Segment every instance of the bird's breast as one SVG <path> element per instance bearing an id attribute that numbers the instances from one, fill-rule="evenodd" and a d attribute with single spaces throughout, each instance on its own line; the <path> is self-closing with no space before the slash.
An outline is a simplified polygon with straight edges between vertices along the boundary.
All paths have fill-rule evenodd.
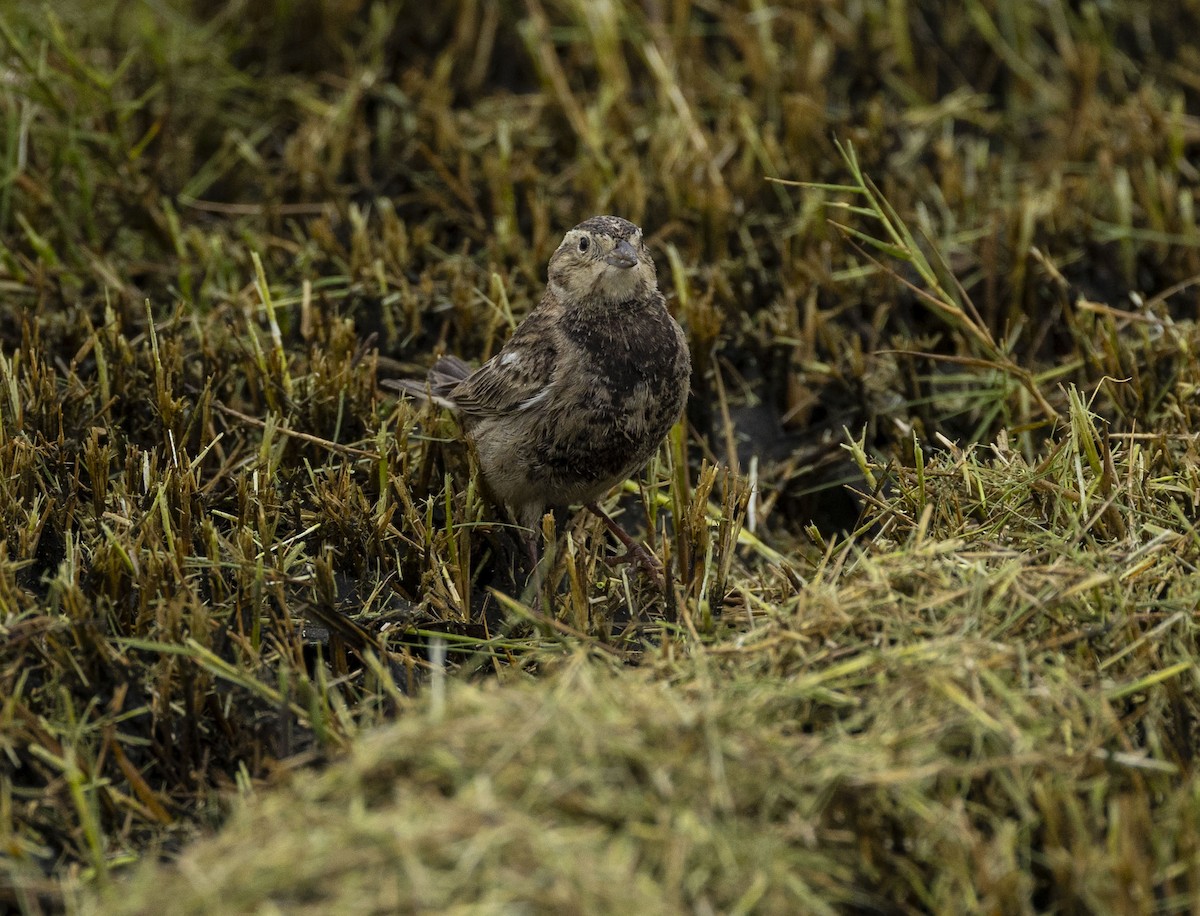
<path id="1" fill-rule="evenodd" d="M 577 368 L 566 382 L 576 389 L 581 423 L 599 434 L 603 451 L 612 452 L 614 461 L 622 451 L 639 459 L 644 452 L 652 451 L 681 413 L 687 393 L 690 362 L 678 327 L 662 305 L 636 314 L 574 323 L 567 334 L 578 351 Z"/>

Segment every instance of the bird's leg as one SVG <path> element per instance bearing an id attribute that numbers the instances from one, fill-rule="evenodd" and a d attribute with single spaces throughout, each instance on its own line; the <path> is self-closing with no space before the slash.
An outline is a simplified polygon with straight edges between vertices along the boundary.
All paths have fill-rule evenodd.
<path id="1" fill-rule="evenodd" d="M 600 518 L 608 529 L 622 544 L 627 549 L 624 554 L 606 559 L 607 563 L 612 566 L 628 562 L 635 563 L 645 572 L 658 583 L 663 583 L 663 567 L 657 557 L 642 544 L 634 540 L 621 526 L 599 507 L 596 502 L 586 504 L 586 508 Z"/>
<path id="2" fill-rule="evenodd" d="M 528 572 L 531 576 L 537 569 L 541 559 L 542 552 L 539 534 L 536 529 L 531 530 L 527 529 L 522 531 L 521 539 L 526 552 L 526 558 L 528 561 Z"/>
<path id="3" fill-rule="evenodd" d="M 526 552 L 527 571 L 525 578 L 525 584 L 520 600 L 532 604 L 540 604 L 543 591 L 545 572 L 542 561 L 542 552 L 539 534 L 536 529 L 532 530 L 524 529 L 521 534 L 521 539 Z"/>
<path id="4" fill-rule="evenodd" d="M 541 507 L 526 507 L 523 511 L 511 513 L 517 523 L 527 563 L 523 600 L 534 600 L 536 596 L 542 595 L 546 573 L 541 529 L 542 515 Z"/>

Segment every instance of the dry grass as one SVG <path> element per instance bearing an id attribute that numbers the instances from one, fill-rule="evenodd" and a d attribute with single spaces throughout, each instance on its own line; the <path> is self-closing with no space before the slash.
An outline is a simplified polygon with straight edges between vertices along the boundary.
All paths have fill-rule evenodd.
<path id="1" fill-rule="evenodd" d="M 316 912 L 528 908 L 535 911 L 806 912 L 870 911 L 1099 912 L 1186 911 L 1197 894 L 1196 695 L 1195 534 L 1160 525 L 1190 505 L 1174 486 L 1144 475 L 1146 454 L 1140 447 L 1100 452 L 1117 475 L 1106 498 L 1071 437 L 1038 468 L 1001 446 L 989 454 L 952 450 L 896 482 L 897 496 L 869 513 L 877 533 L 841 549 L 789 598 L 784 585 L 721 639 L 652 650 L 640 671 L 617 667 L 579 651 L 550 664 L 541 678 L 503 676 L 494 685 L 441 684 L 404 708 L 397 723 L 355 743 L 347 760 L 260 794 L 216 837 L 191 849 L 169 874 L 150 869 L 104 904 L 112 912 L 252 912 L 264 904 Z M 1097 499 L 1093 508 L 1048 520 L 1044 494 L 1060 491 Z M 1092 517 L 1105 510 L 1125 534 L 1114 538 Z M 923 491 L 924 518 L 907 515 Z"/>
<path id="2" fill-rule="evenodd" d="M 457 17 L 389 2 L 295 0 L 264 13 L 238 0 L 15 6 L 0 15 L 0 521 L 0 903 L 17 909 L 366 911 L 403 909 L 804 912 L 1192 912 L 1200 891 L 1197 604 L 1197 184 L 1200 9 L 1193 3 L 883 2 L 788 5 L 475 0 Z M 697 367 L 687 421 L 618 504 L 671 562 L 667 590 L 608 570 L 604 532 L 590 519 L 556 519 L 558 592 L 530 603 L 512 575 L 512 539 L 474 484 L 451 422 L 383 396 L 379 378 L 418 371 L 440 350 L 485 359 L 532 304 L 560 230 L 606 210 L 644 223 Z"/>

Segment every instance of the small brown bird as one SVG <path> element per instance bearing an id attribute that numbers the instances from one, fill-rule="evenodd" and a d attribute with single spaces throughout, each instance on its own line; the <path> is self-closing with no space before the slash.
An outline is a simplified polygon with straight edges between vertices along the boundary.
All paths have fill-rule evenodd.
<path id="1" fill-rule="evenodd" d="M 609 562 L 635 561 L 657 576 L 659 562 L 598 507 L 595 500 L 645 465 L 683 411 L 689 389 L 690 357 L 683 331 L 669 313 L 657 284 L 655 266 L 637 225 L 616 216 L 594 216 L 569 231 L 549 261 L 547 289 L 538 303 L 494 357 L 474 372 L 458 357 L 442 357 L 431 369 L 426 383 L 399 380 L 391 385 L 455 411 L 475 453 L 485 486 L 525 529 L 525 544 L 535 565 L 541 518 L 548 508 L 582 504 L 601 517 L 627 551 Z"/>

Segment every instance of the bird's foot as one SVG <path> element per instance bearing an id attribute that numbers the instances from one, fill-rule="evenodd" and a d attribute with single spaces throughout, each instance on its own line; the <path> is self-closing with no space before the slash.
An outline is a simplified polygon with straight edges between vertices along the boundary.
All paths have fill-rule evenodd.
<path id="1" fill-rule="evenodd" d="M 664 583 L 664 571 L 662 563 L 644 544 L 634 543 L 629 546 L 623 554 L 605 559 L 606 564 L 613 567 L 626 563 L 634 564 L 661 589 Z"/>
<path id="2" fill-rule="evenodd" d="M 665 583 L 663 566 L 656 556 L 643 544 L 636 541 L 617 523 L 594 502 L 587 504 L 587 508 L 601 519 L 609 530 L 625 547 L 625 553 L 614 557 L 607 558 L 606 562 L 610 567 L 625 563 L 635 563 L 660 589 Z"/>

